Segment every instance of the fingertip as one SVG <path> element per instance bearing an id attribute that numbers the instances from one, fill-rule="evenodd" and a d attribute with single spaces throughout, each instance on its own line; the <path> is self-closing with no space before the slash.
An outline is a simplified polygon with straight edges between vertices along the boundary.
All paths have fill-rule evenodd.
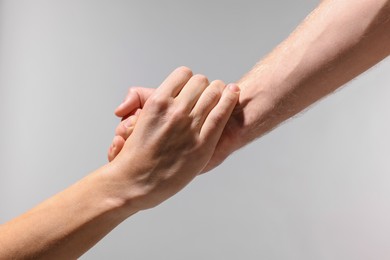
<path id="1" fill-rule="evenodd" d="M 139 96 L 135 90 L 134 92 L 134 88 L 130 88 L 126 97 L 124 101 L 116 108 L 114 112 L 116 116 L 121 117 L 123 117 L 129 114 L 135 109 L 141 106 L 140 100 Z"/>
<path id="2" fill-rule="evenodd" d="M 236 93 L 240 93 L 241 90 L 240 89 L 238 85 L 233 83 L 229 83 L 231 84 L 228 84 L 227 89 L 228 89 L 233 92 Z"/>
<path id="3" fill-rule="evenodd" d="M 192 70 L 189 67 L 185 66 L 180 66 L 174 70 L 176 71 L 174 72 L 184 73 L 182 74 L 187 74 L 188 76 L 192 76 L 193 74 Z"/>
<path id="4" fill-rule="evenodd" d="M 122 149 L 124 145 L 125 141 L 123 137 L 116 135 L 118 136 L 115 136 L 109 149 L 108 156 L 108 160 L 111 162 L 119 153 Z"/>
<path id="5" fill-rule="evenodd" d="M 119 107 L 117 107 L 114 112 L 114 114 L 118 117 L 123 117 L 122 113 L 123 115 L 123 113 L 121 108 Z"/>
<path id="6" fill-rule="evenodd" d="M 125 116 L 124 111 L 125 105 L 127 101 L 126 99 L 125 101 L 124 101 L 116 108 L 114 112 L 117 117 L 121 117 Z"/>
<path id="7" fill-rule="evenodd" d="M 219 101 L 213 108 L 207 117 L 202 127 L 201 132 L 203 132 L 203 136 L 206 137 L 214 136 L 214 141 L 219 139 L 227 122 L 231 115 L 239 99 L 240 88 L 236 84 L 232 83 L 227 85 Z"/>
<path id="8" fill-rule="evenodd" d="M 240 91 L 240 89 L 237 84 L 231 83 L 227 85 L 224 92 L 222 96 L 222 100 L 225 100 L 221 103 L 230 104 L 229 106 L 235 106 L 239 99 Z"/>
<path id="9" fill-rule="evenodd" d="M 137 109 L 135 113 L 134 114 L 137 118 L 140 114 L 142 110 L 143 109 Z"/>

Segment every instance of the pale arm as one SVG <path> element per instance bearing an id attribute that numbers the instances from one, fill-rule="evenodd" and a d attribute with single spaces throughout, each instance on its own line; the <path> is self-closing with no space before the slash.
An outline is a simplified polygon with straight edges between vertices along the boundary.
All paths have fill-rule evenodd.
<path id="1" fill-rule="evenodd" d="M 80 256 L 125 219 L 138 211 L 154 207 L 172 196 L 179 191 L 201 172 L 211 157 L 226 124 L 238 100 L 239 88 L 233 84 L 226 86 L 221 80 L 210 83 L 203 75 L 194 75 L 188 68 L 179 68 L 170 75 L 150 98 L 140 114 L 132 136 L 128 138 L 121 152 L 112 162 L 95 171 L 71 187 L 47 200 L 23 215 L 0 226 L 0 259 L 74 259 Z"/>
<path id="2" fill-rule="evenodd" d="M 67 189 L 44 202 L 28 212 L 0 226 L 0 259 L 75 259 L 84 253 L 121 222 L 137 211 L 130 207 L 125 207 L 125 200 L 118 181 L 111 177 L 116 170 L 111 164 L 99 169 Z"/>

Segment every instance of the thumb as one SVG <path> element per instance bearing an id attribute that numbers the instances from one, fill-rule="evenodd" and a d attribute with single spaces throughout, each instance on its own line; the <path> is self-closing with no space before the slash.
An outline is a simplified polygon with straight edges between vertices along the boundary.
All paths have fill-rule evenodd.
<path id="1" fill-rule="evenodd" d="M 154 88 L 136 87 L 130 87 L 127 95 L 125 99 L 115 110 L 115 115 L 119 117 L 124 117 L 134 112 L 138 109 L 142 109 L 146 101 L 151 95 L 155 90 Z"/>

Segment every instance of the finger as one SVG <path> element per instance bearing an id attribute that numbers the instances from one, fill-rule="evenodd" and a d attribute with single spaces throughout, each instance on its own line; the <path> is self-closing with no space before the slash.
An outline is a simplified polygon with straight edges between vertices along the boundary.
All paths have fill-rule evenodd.
<path id="1" fill-rule="evenodd" d="M 129 114 L 123 117 L 122 117 L 121 121 L 124 121 L 131 116 L 135 116 L 138 117 L 140 113 L 142 110 L 143 109 L 139 109 L 139 108 L 135 110 L 134 110 Z"/>
<path id="2" fill-rule="evenodd" d="M 179 67 L 170 74 L 164 81 L 156 91 L 156 95 L 161 95 L 161 97 L 176 97 L 184 86 L 189 81 L 192 76 L 192 72 L 189 68 L 185 67 Z"/>
<path id="3" fill-rule="evenodd" d="M 229 119 L 238 100 L 240 90 L 238 86 L 234 84 L 229 84 L 224 90 L 220 99 L 218 103 L 211 111 L 207 117 L 201 129 L 200 136 L 201 140 L 208 140 L 211 144 L 216 145 L 225 127 L 228 120 Z"/>
<path id="4" fill-rule="evenodd" d="M 131 115 L 126 119 L 121 122 L 120 122 L 115 131 L 115 134 L 119 136 L 120 136 L 126 140 L 131 134 L 135 126 L 138 116 L 134 115 Z"/>
<path id="5" fill-rule="evenodd" d="M 186 111 L 191 111 L 194 106 L 197 102 L 199 98 L 202 94 L 209 84 L 208 78 L 202 75 L 196 75 L 191 78 L 183 88 L 179 94 L 175 99 L 175 102 L 182 104 Z"/>
<path id="6" fill-rule="evenodd" d="M 140 114 L 142 110 L 143 109 L 137 109 L 134 114 L 137 118 L 138 118 L 138 117 Z"/>
<path id="7" fill-rule="evenodd" d="M 108 154 L 108 159 L 110 163 L 119 153 L 122 149 L 125 143 L 125 139 L 124 139 L 120 136 L 115 136 L 109 149 Z"/>
<path id="8" fill-rule="evenodd" d="M 225 87 L 225 82 L 218 80 L 212 82 L 201 95 L 198 101 L 191 112 L 191 116 L 193 119 L 193 126 L 200 130 L 206 118 L 210 112 L 215 106 L 218 102 L 222 94 Z"/>
<path id="9" fill-rule="evenodd" d="M 146 101 L 152 94 L 155 90 L 156 89 L 151 88 L 137 87 L 133 87 L 131 88 L 130 88 L 126 97 L 124 101 L 116 108 L 115 113 L 118 117 L 124 117 L 129 115 L 135 110 L 143 107 Z"/>

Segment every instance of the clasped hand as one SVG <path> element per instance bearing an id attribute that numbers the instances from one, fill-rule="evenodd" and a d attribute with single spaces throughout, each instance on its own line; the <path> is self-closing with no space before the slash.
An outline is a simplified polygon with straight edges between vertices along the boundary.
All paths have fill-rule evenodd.
<path id="1" fill-rule="evenodd" d="M 121 144 L 110 148 L 109 154 L 118 155 L 111 157 L 111 164 L 118 166 L 129 190 L 128 195 L 133 206 L 140 210 L 156 206 L 179 191 L 204 169 L 212 156 L 227 122 L 238 100 L 239 94 L 239 89 L 234 83 L 227 86 L 221 81 L 214 81 L 210 83 L 204 75 L 193 75 L 188 68 L 182 67 L 177 69 L 168 76 L 158 89 L 150 93 L 142 108 L 119 125 L 116 131 L 119 136 L 126 136 Z"/>

